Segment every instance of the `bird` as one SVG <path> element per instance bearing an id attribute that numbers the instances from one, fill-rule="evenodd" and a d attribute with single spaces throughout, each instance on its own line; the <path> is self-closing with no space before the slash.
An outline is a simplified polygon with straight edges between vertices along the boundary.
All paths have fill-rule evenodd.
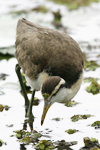
<path id="1" fill-rule="evenodd" d="M 16 29 L 16 38 L 15 45 L 16 47 L 15 56 L 17 60 L 19 65 L 23 72 L 25 76 L 26 80 L 32 88 L 35 95 L 35 91 L 39 91 L 40 90 L 44 100 L 44 104 L 43 113 L 41 119 L 41 126 L 43 123 L 48 110 L 55 102 L 62 103 L 66 103 L 70 101 L 76 95 L 80 88 L 83 79 L 84 65 L 82 52 L 77 42 L 71 37 L 66 33 L 64 33 L 55 29 L 52 29 L 46 28 L 38 24 L 30 22 L 24 18 L 22 18 L 18 20 L 18 21 Z M 30 104 L 31 106 L 30 110 L 31 108 L 32 110 L 32 104 Z"/>

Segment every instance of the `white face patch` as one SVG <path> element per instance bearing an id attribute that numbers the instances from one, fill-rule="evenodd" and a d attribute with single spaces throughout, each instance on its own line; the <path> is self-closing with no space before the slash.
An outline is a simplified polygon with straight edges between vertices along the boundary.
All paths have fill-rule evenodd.
<path id="1" fill-rule="evenodd" d="M 51 100 L 53 95 L 56 94 L 56 93 L 59 89 L 62 84 L 65 84 L 65 80 L 61 78 L 60 82 L 59 83 L 55 88 L 49 97 L 48 100 Z"/>
<path id="2" fill-rule="evenodd" d="M 58 85 L 56 86 L 51 95 L 55 94 L 62 84 L 65 84 L 65 80 L 61 78 L 61 79 Z"/>

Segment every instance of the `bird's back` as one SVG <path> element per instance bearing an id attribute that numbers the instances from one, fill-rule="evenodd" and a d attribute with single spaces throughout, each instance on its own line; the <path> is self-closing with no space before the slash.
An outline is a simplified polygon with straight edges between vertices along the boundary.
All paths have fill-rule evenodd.
<path id="1" fill-rule="evenodd" d="M 76 82 L 80 75 L 82 71 L 83 65 L 82 53 L 77 43 L 69 36 L 63 33 L 61 33 L 56 30 L 44 28 L 40 25 L 34 24 L 24 19 L 20 19 L 18 22 L 17 26 L 16 45 L 16 49 L 15 56 L 17 59 L 19 64 L 23 71 L 30 79 L 34 79 L 38 77 L 38 74 L 44 70 L 45 71 L 51 76 L 59 76 L 67 81 L 68 85 L 69 86 Z"/>

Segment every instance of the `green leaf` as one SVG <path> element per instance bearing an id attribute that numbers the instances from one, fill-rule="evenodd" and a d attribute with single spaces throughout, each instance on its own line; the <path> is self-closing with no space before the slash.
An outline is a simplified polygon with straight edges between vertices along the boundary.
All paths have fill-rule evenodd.
<path id="1" fill-rule="evenodd" d="M 86 89 L 88 93 L 92 93 L 94 96 L 94 94 L 98 94 L 100 91 L 100 85 L 96 82 L 98 81 L 92 81 L 90 85 L 90 87 L 89 85 Z"/>
<path id="2" fill-rule="evenodd" d="M 17 133 L 16 136 L 19 140 L 20 139 L 22 138 L 22 134 L 21 133 Z"/>
<path id="3" fill-rule="evenodd" d="M 44 144 L 40 143 L 39 146 L 40 149 L 43 150 L 44 150 L 45 146 Z"/>
<path id="4" fill-rule="evenodd" d="M 4 108 L 4 106 L 2 105 L 0 105 L 0 112 L 2 112 Z"/>
<path id="5" fill-rule="evenodd" d="M 98 64 L 94 61 L 84 61 L 84 69 L 86 69 L 94 71 L 98 66 Z"/>
<path id="6" fill-rule="evenodd" d="M 86 115 L 75 115 L 71 117 L 72 121 L 75 122 L 82 119 L 86 119 L 92 116 L 88 114 Z"/>
<path id="7" fill-rule="evenodd" d="M 99 78 L 95 78 L 89 77 L 90 78 L 85 78 L 84 81 L 84 83 L 88 82 L 97 81 L 98 79 Z"/>
<path id="8" fill-rule="evenodd" d="M 70 101 L 66 103 L 65 102 L 65 106 L 70 107 L 74 106 L 79 103 L 75 102 L 76 101 Z"/>
<path id="9" fill-rule="evenodd" d="M 74 129 L 69 129 L 64 132 L 67 132 L 68 134 L 72 134 L 78 132 L 78 130 Z"/>
<path id="10" fill-rule="evenodd" d="M 39 133 L 34 133 L 32 136 L 32 137 L 37 139 L 41 137 L 43 135 Z"/>
<path id="11" fill-rule="evenodd" d="M 98 142 L 98 140 L 94 138 L 91 138 L 90 141 L 95 142 L 99 143 Z"/>
<path id="12" fill-rule="evenodd" d="M 100 121 L 95 121 L 91 126 L 96 128 L 100 128 Z"/>

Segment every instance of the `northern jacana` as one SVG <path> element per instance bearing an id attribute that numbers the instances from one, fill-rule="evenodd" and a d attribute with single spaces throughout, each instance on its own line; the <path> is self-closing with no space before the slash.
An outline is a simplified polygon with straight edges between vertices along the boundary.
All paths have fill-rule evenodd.
<path id="1" fill-rule="evenodd" d="M 65 103 L 71 100 L 77 93 L 79 89 L 82 82 L 83 76 L 83 61 L 81 49 L 79 47 L 76 41 L 66 34 L 53 29 L 44 28 L 43 26 L 33 23 L 23 18 L 18 20 L 18 22 L 16 32 L 16 43 L 15 41 L 16 48 L 15 57 L 17 58 L 18 62 L 19 66 L 16 66 L 16 70 L 18 74 L 18 70 L 20 65 L 22 69 L 27 81 L 29 84 L 33 89 L 33 96 L 30 105 L 27 96 L 24 89 L 23 85 L 21 85 L 23 89 L 22 90 L 24 94 L 25 98 L 25 105 L 27 106 L 28 112 L 26 113 L 30 114 L 31 111 L 32 113 L 32 105 L 34 98 L 35 91 L 40 90 L 44 98 L 44 107 L 42 116 L 41 121 L 41 125 L 42 125 L 46 114 L 49 108 L 54 102 Z M 20 75 L 19 75 L 19 79 L 20 79 Z M 22 84 L 21 79 L 20 81 Z"/>

